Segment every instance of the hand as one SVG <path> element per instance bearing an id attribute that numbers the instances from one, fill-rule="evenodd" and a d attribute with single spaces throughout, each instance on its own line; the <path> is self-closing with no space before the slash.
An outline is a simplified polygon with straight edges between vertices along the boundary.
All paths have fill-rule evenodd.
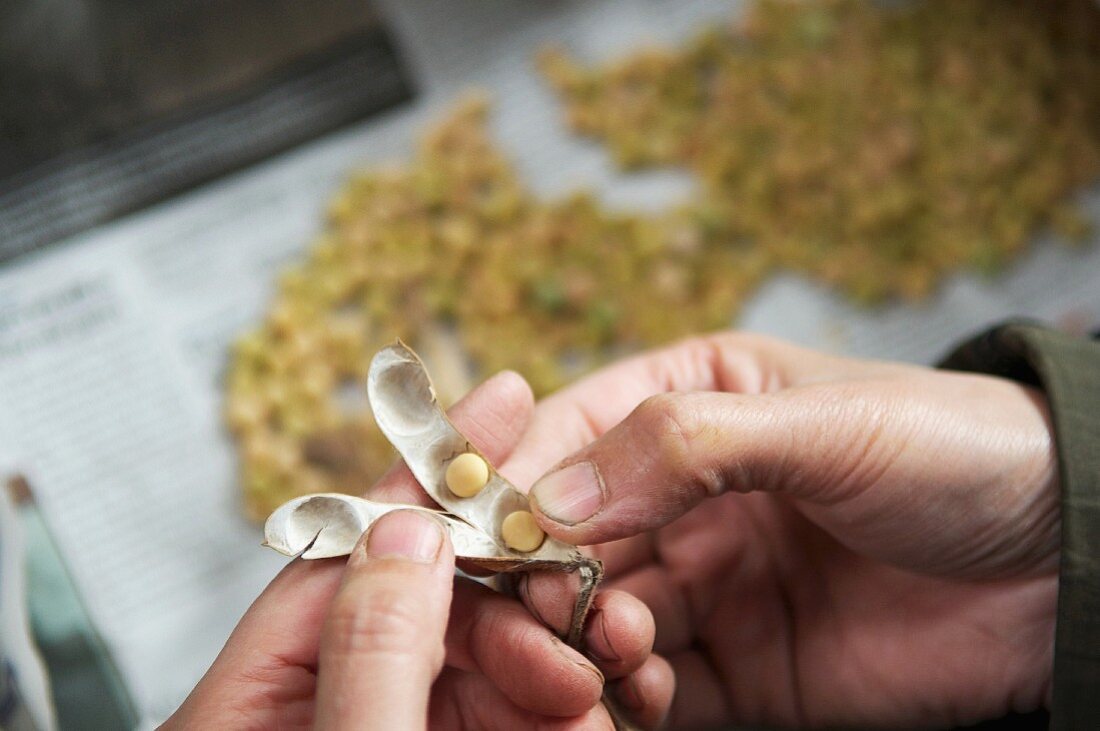
<path id="1" fill-rule="evenodd" d="M 356 728 L 440 728 L 517 729 L 611 729 L 611 721 L 600 700 L 604 679 L 597 665 L 612 677 L 624 677 L 646 664 L 653 641 L 653 620 L 641 602 L 620 591 L 600 594 L 588 632 L 611 640 L 622 656 L 615 663 L 593 662 L 563 644 L 520 603 L 466 579 L 453 579 L 454 557 L 448 540 L 430 557 L 402 557 L 403 550 L 429 546 L 439 533 L 435 522 L 410 511 L 398 511 L 378 521 L 347 560 L 292 561 L 248 610 L 212 667 L 163 728 Z M 516 374 L 501 374 L 482 385 L 451 410 L 450 417 L 493 460 L 505 459 L 526 425 L 534 408 L 529 388 Z M 405 467 L 399 466 L 375 488 L 394 497 L 414 488 L 420 494 L 405 501 L 424 501 L 424 494 Z"/>
<path id="2" fill-rule="evenodd" d="M 569 629 L 579 583 L 577 575 L 554 572 L 534 572 L 520 576 L 518 588 L 524 610 L 517 602 L 488 593 L 496 604 L 508 606 L 514 614 L 505 622 L 486 616 L 486 606 L 471 605 L 452 612 L 452 620 L 470 624 L 470 616 L 482 618 L 474 623 L 482 629 L 487 643 L 483 657 L 500 652 L 490 677 L 502 689 L 509 689 L 518 703 L 552 716 L 575 714 L 575 708 L 589 708 L 590 700 L 568 686 L 560 669 L 544 663 L 546 641 L 572 657 L 577 655 L 553 635 L 564 636 Z M 663 659 L 651 654 L 655 631 L 652 617 L 645 605 L 627 592 L 599 590 L 595 597 L 585 625 L 584 642 L 588 655 L 607 681 L 612 697 L 620 703 L 619 712 L 642 729 L 656 728 L 667 714 L 674 687 L 671 669 Z M 511 454 L 530 424 L 534 407 L 530 389 L 519 375 L 506 371 L 487 381 L 448 411 L 449 418 L 506 477 L 517 468 Z M 525 728 L 533 726 L 534 719 L 498 719 L 498 711 L 484 705 L 477 693 L 466 696 L 462 694 L 445 705 L 455 711 L 455 720 L 440 727 Z M 437 507 L 401 461 L 368 492 L 372 500 Z M 587 729 L 612 728 L 611 719 L 601 707 L 576 727 Z M 482 712 L 473 722 L 457 712 L 471 708 Z M 469 669 L 456 652 L 454 659 L 462 669 Z M 531 664 L 542 652 L 543 667 Z M 533 622 L 539 631 L 530 630 Z"/>
<path id="3" fill-rule="evenodd" d="M 657 624 L 655 649 L 669 658 L 679 686 L 670 717 L 674 728 L 730 723 L 831 726 L 935 726 L 961 724 L 1039 707 L 1049 695 L 1060 525 L 1055 457 L 1046 405 L 1038 393 L 1009 381 L 917 367 L 837 358 L 750 335 L 724 334 L 685 342 L 608 368 L 544 401 L 506 466 L 512 479 L 526 485 L 561 459 L 532 489 L 532 505 L 543 528 L 561 540 L 588 545 L 606 564 L 609 588 L 628 591 L 648 604 Z M 527 592 L 547 603 L 559 578 L 532 576 Z M 662 692 L 653 685 L 624 694 Z"/>

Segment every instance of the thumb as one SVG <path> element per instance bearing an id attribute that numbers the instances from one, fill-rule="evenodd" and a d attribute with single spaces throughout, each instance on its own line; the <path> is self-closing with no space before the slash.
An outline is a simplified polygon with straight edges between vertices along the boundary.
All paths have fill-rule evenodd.
<path id="1" fill-rule="evenodd" d="M 555 537 L 576 544 L 593 544 L 619 539 L 668 524 L 707 498 L 729 491 L 780 490 L 793 497 L 828 502 L 843 498 L 854 455 L 864 452 L 857 444 L 867 439 L 872 424 L 853 415 L 835 399 L 807 398 L 793 391 L 758 396 L 724 393 L 664 393 L 645 400 L 628 417 L 596 441 L 570 457 L 534 484 L 530 500 L 541 525 Z"/>
<path id="2" fill-rule="evenodd" d="M 403 729 L 426 728 L 429 691 L 444 662 L 444 637 L 450 608 L 454 562 L 453 550 L 440 523 L 425 513 L 413 510 L 401 510 L 385 515 L 374 524 L 349 557 L 343 583 L 331 605 L 321 637 L 315 727 L 326 729 Z"/>
<path id="3" fill-rule="evenodd" d="M 901 367 L 875 377 L 807 383 L 776 392 L 754 395 L 709 392 L 660 394 L 644 401 L 620 423 L 536 482 L 530 494 L 534 513 L 546 532 L 569 543 L 588 545 L 620 539 L 668 524 L 707 498 L 728 491 L 762 491 L 790 498 L 802 515 L 852 551 L 908 569 L 958 576 L 996 577 L 1048 570 L 1056 564 L 1059 529 L 1057 469 L 1049 417 L 1042 396 L 1021 386 L 994 378 Z"/>

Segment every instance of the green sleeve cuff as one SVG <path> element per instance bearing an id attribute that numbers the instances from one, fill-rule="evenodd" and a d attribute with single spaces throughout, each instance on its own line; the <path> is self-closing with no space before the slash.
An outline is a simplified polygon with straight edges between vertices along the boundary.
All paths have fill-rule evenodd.
<path id="1" fill-rule="evenodd" d="M 1061 482 L 1062 529 L 1061 558 L 1053 675 L 1052 729 L 1100 729 L 1100 342 L 1063 334 L 1029 322 L 1001 325 L 959 346 L 940 365 L 945 368 L 996 375 L 1039 387 L 1046 393 L 1053 419 Z"/>

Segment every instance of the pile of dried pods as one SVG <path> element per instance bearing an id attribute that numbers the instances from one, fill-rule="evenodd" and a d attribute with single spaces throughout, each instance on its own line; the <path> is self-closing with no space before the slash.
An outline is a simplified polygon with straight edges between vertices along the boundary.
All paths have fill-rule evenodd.
<path id="1" fill-rule="evenodd" d="M 541 395 L 615 354 L 730 324 L 739 306 L 769 271 L 784 266 L 834 284 L 860 301 L 922 296 L 944 274 L 960 267 L 995 269 L 1021 248 L 1035 227 L 1047 224 L 1080 236 L 1085 222 L 1065 200 L 1071 191 L 1100 173 L 1100 15 L 1093 0 L 928 0 L 894 9 L 855 0 L 759 3 L 737 27 L 711 30 L 680 50 L 648 50 L 602 68 L 584 69 L 557 52 L 543 56 L 541 67 L 565 99 L 572 127 L 603 140 L 624 167 L 664 164 L 687 166 L 701 181 L 698 201 L 657 215 L 611 213 L 586 193 L 551 202 L 534 198 L 486 132 L 484 103 L 466 103 L 426 136 L 409 165 L 359 173 L 331 205 L 329 225 L 302 262 L 284 272 L 266 322 L 237 343 L 228 375 L 226 417 L 238 443 L 246 507 L 257 520 L 292 496 L 323 491 L 360 493 L 389 465 L 392 453 L 360 397 L 367 355 L 399 335 L 427 355 L 436 372 L 449 368 L 442 396 L 455 398 L 470 381 L 506 367 L 520 371 Z"/>
<path id="2" fill-rule="evenodd" d="M 1100 176 L 1100 8 L 1091 0 L 922 0 L 884 9 L 866 0 L 762 1 L 735 27 L 709 30 L 682 49 L 646 51 L 601 68 L 585 69 L 560 52 L 545 52 L 540 65 L 566 100 L 572 129 L 602 139 L 623 168 L 673 164 L 691 169 L 701 183 L 700 201 L 689 206 L 708 222 L 707 233 L 728 243 L 749 242 L 775 265 L 802 271 L 835 285 L 859 301 L 874 302 L 890 296 L 921 297 L 944 275 L 961 267 L 995 270 L 1023 248 L 1038 225 L 1051 223 L 1074 237 L 1087 233 L 1084 216 L 1062 201 L 1070 191 Z"/>

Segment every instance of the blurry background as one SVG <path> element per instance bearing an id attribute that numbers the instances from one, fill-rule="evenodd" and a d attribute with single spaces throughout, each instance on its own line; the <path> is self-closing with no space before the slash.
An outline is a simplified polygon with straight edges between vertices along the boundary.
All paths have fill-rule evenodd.
<path id="1" fill-rule="evenodd" d="M 13 0 L 0 6 L 0 258 L 6 258 L 157 201 L 410 97 L 410 85 L 371 4 L 349 0 L 321 0 L 307 5 L 289 1 L 232 0 L 131 3 L 112 0 Z"/>
<path id="2" fill-rule="evenodd" d="M 316 242 L 331 202 L 353 171 L 387 162 L 408 163 L 421 132 L 449 112 L 464 89 L 481 88 L 491 95 L 488 130 L 534 196 L 549 199 L 585 187 L 611 212 L 655 214 L 699 197 L 699 183 L 684 170 L 661 166 L 623 173 L 602 144 L 574 135 L 563 121 L 563 102 L 536 69 L 534 54 L 548 44 L 563 46 L 587 64 L 618 58 L 648 44 L 681 44 L 708 25 L 728 24 L 748 3 L 708 1 L 600 0 L 527 3 L 510 0 L 376 0 L 372 13 L 336 0 L 304 21 L 293 3 L 179 3 L 136 16 L 139 30 L 113 20 L 99 50 L 41 37 L 36 26 L 1 21 L 32 17 L 21 2 L 0 9 L 0 249 L 18 256 L 0 272 L 0 465 L 24 477 L 46 532 L 53 537 L 90 620 L 114 665 L 139 717 L 150 724 L 172 712 L 208 665 L 242 612 L 285 560 L 259 548 L 260 531 L 244 517 L 234 444 L 223 424 L 224 393 L 233 342 L 265 320 L 281 274 Z M 812 277 L 781 271 L 770 274 L 743 305 L 737 324 L 815 347 L 865 356 L 932 362 L 956 339 L 1008 316 L 1028 315 L 1081 331 L 1100 324 L 1100 249 L 1064 246 L 1041 227 L 1025 254 L 991 278 L 961 270 L 921 301 L 858 306 Z M 34 90 L 43 65 L 71 78 L 76 67 L 104 75 L 93 98 L 69 88 L 76 115 L 33 116 L 54 103 Z M 74 4 L 74 28 L 86 17 L 114 18 L 122 2 Z M 1094 184 L 1073 193 L 1087 219 L 1100 223 L 1100 192 Z M 211 38 L 255 40 L 230 50 L 215 41 L 201 63 L 185 61 Z M 254 26 L 269 16 L 274 39 L 282 28 L 294 42 L 262 44 Z M 207 7 L 229 13 L 224 24 L 204 25 Z M 185 72 L 233 68 L 197 83 Z M 152 61 L 141 69 L 126 60 L 147 50 Z M 51 43 L 72 49 L 70 57 L 51 54 Z M 59 231 L 95 226 L 58 241 Z M 136 49 L 140 38 L 156 40 L 150 49 Z M 59 138 L 85 143 L 61 150 Z"/>

